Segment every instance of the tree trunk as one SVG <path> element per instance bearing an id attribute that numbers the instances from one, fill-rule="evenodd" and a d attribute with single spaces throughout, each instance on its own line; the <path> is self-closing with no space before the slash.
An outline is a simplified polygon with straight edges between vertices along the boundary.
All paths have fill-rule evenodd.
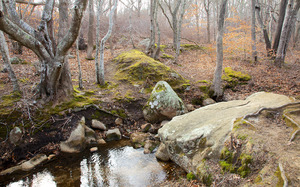
<path id="1" fill-rule="evenodd" d="M 287 4 L 288 2 L 288 0 L 281 0 L 280 7 L 279 16 L 277 24 L 276 32 L 275 33 L 273 45 L 272 50 L 273 50 L 273 54 L 275 57 L 278 47 L 279 43 L 282 30 L 282 28 L 285 16 Z"/>
<path id="2" fill-rule="evenodd" d="M 222 100 L 223 94 L 222 86 L 221 83 L 223 59 L 223 42 L 224 26 L 225 14 L 226 12 L 227 0 L 222 0 L 218 21 L 218 25 L 217 42 L 217 56 L 216 67 L 214 75 L 213 83 L 212 87 L 211 87 L 214 93 L 213 95 L 217 101 L 218 101 Z"/>
<path id="3" fill-rule="evenodd" d="M 177 30 L 178 30 L 177 33 L 176 51 L 175 63 L 177 63 L 179 55 L 180 55 L 180 50 L 181 46 L 180 48 L 181 42 L 181 33 L 182 27 L 183 17 L 185 13 L 186 6 L 187 0 L 183 0 L 183 3 L 181 9 L 180 16 L 178 21 Z"/>
<path id="4" fill-rule="evenodd" d="M 255 8 L 256 0 L 251 0 L 251 16 L 252 14 L 251 19 L 252 17 L 251 22 L 251 31 L 252 47 L 252 60 L 253 62 L 257 62 L 257 58 L 256 43 L 256 37 L 255 20 Z"/>
<path id="5" fill-rule="evenodd" d="M 70 27 L 68 27 L 65 21 L 61 20 L 59 31 L 61 39 L 59 40 L 58 46 L 54 45 L 55 41 L 50 40 L 53 32 L 52 28 L 52 16 L 55 0 L 47 0 L 44 8 L 40 24 L 37 30 L 35 30 L 27 24 L 16 15 L 16 9 L 12 8 L 8 9 L 9 16 L 4 15 L 2 11 L 0 11 L 0 29 L 6 33 L 26 47 L 32 50 L 38 57 L 41 63 L 42 70 L 41 81 L 39 87 L 39 92 L 44 101 L 60 99 L 70 96 L 73 90 L 72 87 L 71 78 L 66 56 L 68 55 L 68 51 L 77 38 L 80 27 L 83 14 L 88 0 L 75 0 L 73 8 L 73 16 L 70 22 Z M 67 0 L 61 0 L 60 2 L 61 6 L 60 11 L 65 12 Z M 7 6 L 15 6 L 14 1 L 8 1 Z M 69 28 L 67 32 L 64 32 L 64 28 Z"/>
<path id="6" fill-rule="evenodd" d="M 295 25 L 296 17 L 300 7 L 300 0 L 297 0 L 297 1 L 294 7 L 294 0 L 289 0 L 288 7 L 281 33 L 280 42 L 278 46 L 278 48 L 275 61 L 275 65 L 281 67 L 284 62 L 288 46 L 291 36 L 292 31 Z"/>
<path id="7" fill-rule="evenodd" d="M 100 82 L 100 75 L 99 62 L 100 64 L 99 60 L 100 44 L 100 15 L 101 15 L 103 10 L 102 9 L 103 1 L 98 1 L 96 2 L 97 10 L 97 14 L 96 31 L 96 48 L 95 63 L 96 79 L 97 84 L 101 83 Z"/>
<path id="8" fill-rule="evenodd" d="M 159 58 L 160 50 L 161 36 L 159 24 L 157 17 L 158 11 L 158 0 L 155 0 L 156 4 L 155 7 L 156 5 L 156 9 L 154 18 L 156 26 L 157 34 L 157 46 L 156 50 L 154 54 L 154 59 L 158 60 L 157 59 Z"/>
<path id="9" fill-rule="evenodd" d="M 100 77 L 99 75 L 100 79 L 99 84 L 101 85 L 105 85 L 105 81 L 104 66 L 104 55 L 105 43 L 109 38 L 111 35 L 113 27 L 113 18 L 116 8 L 117 8 L 118 0 L 114 0 L 114 4 L 112 9 L 111 10 L 109 14 L 109 27 L 108 31 L 104 37 L 102 39 L 100 45 L 100 69 L 99 67 L 100 73 L 99 71 Z"/>
<path id="10" fill-rule="evenodd" d="M 150 39 L 149 46 L 148 46 L 146 51 L 149 56 L 154 57 L 155 45 L 155 37 L 156 33 L 155 26 L 155 19 L 156 5 L 155 7 L 156 3 L 156 0 L 152 0 L 150 3 Z"/>
<path id="11" fill-rule="evenodd" d="M 94 41 L 94 4 L 93 0 L 89 0 L 89 20 L 88 37 L 88 42 L 87 55 L 87 59 L 89 60 L 93 60 Z"/>
<path id="12" fill-rule="evenodd" d="M 11 65 L 10 60 L 9 53 L 6 41 L 4 35 L 2 31 L 0 31 L 0 51 L 2 55 L 2 58 L 4 62 L 4 67 L 3 71 L 9 73 L 9 77 L 12 83 L 13 87 L 13 92 L 20 92 L 20 87 L 19 89 L 18 81 Z M 1 9 L 1 1 L 0 3 L 0 11 Z"/>
<path id="13" fill-rule="evenodd" d="M 300 47 L 298 42 L 300 37 L 300 22 L 299 20 L 296 28 L 294 40 L 294 44 L 293 47 L 298 47 L 296 46 Z"/>
<path id="14" fill-rule="evenodd" d="M 78 76 L 78 80 L 79 84 L 78 82 L 79 89 L 81 89 L 82 91 L 83 87 L 82 74 L 81 68 L 81 65 L 79 53 L 79 44 L 78 46 L 79 41 L 77 38 L 76 45 L 76 53 L 78 65 L 79 74 Z"/>
<path id="15" fill-rule="evenodd" d="M 261 17 L 260 12 L 261 8 L 260 10 L 260 6 L 258 3 L 256 7 L 255 6 L 256 12 L 256 14 L 258 22 L 263 32 L 265 42 L 266 46 L 267 54 L 269 57 L 271 54 L 271 42 L 270 42 L 266 26 L 264 24 Z"/>
<path id="16" fill-rule="evenodd" d="M 207 0 L 207 3 L 206 0 L 204 1 L 204 5 L 207 17 L 207 42 L 209 43 L 211 42 L 210 37 L 210 2 L 211 4 L 210 0 Z"/>

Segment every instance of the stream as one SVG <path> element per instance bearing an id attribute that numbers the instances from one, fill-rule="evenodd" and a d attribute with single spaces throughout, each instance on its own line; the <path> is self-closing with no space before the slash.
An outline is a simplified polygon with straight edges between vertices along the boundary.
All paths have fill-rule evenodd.
<path id="1" fill-rule="evenodd" d="M 12 187 L 25 187 L 30 186 L 35 187 L 48 186 L 46 187 L 57 186 L 78 186 L 82 187 L 103 186 L 121 186 L 119 187 L 128 186 L 137 187 L 150 186 L 185 175 L 184 171 L 174 164 L 172 163 L 160 162 L 156 159 L 154 154 L 144 154 L 142 149 L 134 149 L 128 140 L 123 140 L 116 142 L 112 142 L 98 147 L 98 151 L 92 153 L 87 150 L 78 154 L 62 154 L 60 155 L 52 161 L 37 168 L 33 171 L 28 173 L 23 172 L 18 174 L 7 176 L 4 181 L 4 185 Z"/>

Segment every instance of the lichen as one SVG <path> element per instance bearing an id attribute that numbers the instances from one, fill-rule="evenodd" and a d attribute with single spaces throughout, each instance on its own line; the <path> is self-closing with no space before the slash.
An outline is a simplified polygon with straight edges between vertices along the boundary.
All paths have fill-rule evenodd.
<path id="1" fill-rule="evenodd" d="M 117 62 L 118 70 L 115 75 L 115 78 L 120 81 L 124 81 L 134 85 L 136 84 L 141 85 L 147 80 L 148 80 L 154 83 L 163 80 L 169 83 L 173 87 L 179 87 L 183 84 L 190 82 L 185 79 L 175 71 L 166 66 L 160 62 L 153 59 L 147 56 L 143 52 L 136 50 L 130 50 L 130 51 L 122 53 L 117 57 L 113 60 L 116 64 Z"/>
<path id="2" fill-rule="evenodd" d="M 231 67 L 227 67 L 224 69 L 224 73 L 226 73 L 222 75 L 222 80 L 223 80 L 227 82 L 226 87 L 229 88 L 233 88 L 237 85 L 240 84 L 244 84 L 248 81 L 251 80 L 251 76 L 247 74 L 245 74 L 239 71 L 233 71 Z"/>

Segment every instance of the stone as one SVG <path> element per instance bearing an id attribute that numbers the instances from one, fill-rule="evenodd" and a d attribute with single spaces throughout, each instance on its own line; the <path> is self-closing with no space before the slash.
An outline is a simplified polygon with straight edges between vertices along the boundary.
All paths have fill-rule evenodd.
<path id="1" fill-rule="evenodd" d="M 117 125 L 122 125 L 123 124 L 123 120 L 120 118 L 116 118 L 115 123 Z"/>
<path id="2" fill-rule="evenodd" d="M 51 160 L 57 156 L 55 154 L 51 154 L 46 158 L 49 160 Z"/>
<path id="3" fill-rule="evenodd" d="M 141 126 L 142 133 L 143 132 L 148 132 L 150 129 L 151 128 L 151 124 L 149 123 L 147 123 Z"/>
<path id="4" fill-rule="evenodd" d="M 106 129 L 106 125 L 101 122 L 97 120 L 93 119 L 92 122 L 92 123 L 91 127 L 95 129 L 100 129 L 98 130 L 106 131 L 107 127 Z"/>
<path id="5" fill-rule="evenodd" d="M 21 165 L 21 169 L 24 171 L 29 171 L 33 169 L 38 165 L 42 163 L 47 160 L 48 160 L 48 157 L 44 154 L 39 154 L 37 155 L 29 160 L 30 161 L 27 161 L 22 164 Z"/>
<path id="6" fill-rule="evenodd" d="M 200 108 L 192 112 L 179 116 L 175 117 L 168 123 L 163 126 L 158 132 L 161 142 L 164 143 L 169 157 L 173 161 L 188 172 L 197 173 L 197 167 L 201 164 L 203 159 L 219 158 L 220 154 L 220 151 L 224 145 L 225 140 L 229 137 L 233 126 L 233 122 L 237 119 L 243 118 L 244 116 L 255 113 L 263 108 L 276 108 L 290 103 L 294 100 L 286 96 L 272 93 L 259 92 L 250 96 L 245 100 L 237 100 L 225 102 L 222 102 Z"/>
<path id="7" fill-rule="evenodd" d="M 90 128 L 85 125 L 84 126 L 85 131 L 85 135 L 86 143 L 88 144 L 92 144 L 90 143 L 96 142 L 96 134 L 94 130 Z"/>
<path id="8" fill-rule="evenodd" d="M 106 141 L 110 141 L 119 140 L 121 139 L 121 134 L 119 129 L 117 128 L 113 129 L 111 129 L 106 132 Z"/>
<path id="9" fill-rule="evenodd" d="M 208 98 L 204 100 L 202 104 L 204 105 L 202 106 L 212 105 L 210 104 L 215 104 L 216 103 L 213 99 L 209 98 Z"/>
<path id="10" fill-rule="evenodd" d="M 10 58 L 10 63 L 13 64 L 20 64 L 24 61 L 23 60 L 17 57 L 14 57 Z"/>
<path id="11" fill-rule="evenodd" d="M 149 134 L 141 132 L 135 132 L 137 133 L 132 133 L 130 136 L 130 140 L 132 145 L 135 149 L 138 148 L 144 147 L 146 141 L 149 137 Z"/>
<path id="12" fill-rule="evenodd" d="M 70 137 L 67 140 L 60 143 L 60 148 L 62 152 L 72 153 L 76 153 L 80 152 L 84 149 L 86 145 L 85 130 L 85 119 L 83 116 L 77 125 L 77 126 L 71 133 Z"/>
<path id="13" fill-rule="evenodd" d="M 150 39 L 148 38 L 141 40 L 138 45 L 142 47 L 147 48 L 148 47 L 150 43 Z"/>
<path id="14" fill-rule="evenodd" d="M 146 140 L 144 147 L 144 154 L 149 154 L 153 152 L 153 151 L 158 145 L 159 144 L 158 141 L 152 140 Z"/>
<path id="15" fill-rule="evenodd" d="M 98 151 L 98 147 L 92 147 L 91 149 L 90 147 L 90 152 L 94 152 Z"/>
<path id="16" fill-rule="evenodd" d="M 96 141 L 98 142 L 97 143 L 100 145 L 106 144 L 106 141 L 104 139 L 100 139 Z"/>
<path id="17" fill-rule="evenodd" d="M 190 104 L 187 104 L 186 107 L 189 112 L 195 110 L 195 109 L 194 105 Z"/>
<path id="18" fill-rule="evenodd" d="M 182 101 L 167 82 L 163 81 L 159 81 L 154 88 L 149 99 L 147 103 L 144 107 L 143 112 L 144 117 L 148 122 L 152 123 L 156 123 L 160 122 L 164 120 L 169 120 L 178 115 L 181 115 L 187 112 L 187 110 L 183 102 Z"/>
<path id="19" fill-rule="evenodd" d="M 9 137 L 10 144 L 11 143 L 15 145 L 17 145 L 20 141 L 22 137 L 23 134 L 20 128 L 18 127 L 13 128 L 10 132 Z"/>
<path id="20" fill-rule="evenodd" d="M 156 158 L 162 161 L 169 161 L 170 159 L 169 155 L 168 154 L 167 149 L 164 143 L 161 143 L 157 150 L 155 154 Z"/>
<path id="21" fill-rule="evenodd" d="M 165 125 L 166 123 L 171 122 L 169 120 L 166 120 L 162 121 L 160 125 L 161 127 Z"/>

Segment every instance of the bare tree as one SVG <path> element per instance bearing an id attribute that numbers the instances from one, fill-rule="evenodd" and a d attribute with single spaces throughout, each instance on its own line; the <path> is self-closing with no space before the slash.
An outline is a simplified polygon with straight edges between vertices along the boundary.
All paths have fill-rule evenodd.
<path id="1" fill-rule="evenodd" d="M 148 45 L 146 50 L 147 54 L 151 56 L 152 57 L 154 56 L 155 44 L 155 37 L 156 33 L 155 24 L 155 15 L 157 10 L 156 6 L 157 2 L 157 0 L 153 0 L 151 1 L 150 2 L 150 40 L 149 45 Z"/>
<path id="2" fill-rule="evenodd" d="M 204 8 L 206 13 L 207 19 L 207 42 L 209 43 L 211 42 L 210 37 L 210 7 L 211 1 L 209 0 L 204 0 Z"/>
<path id="3" fill-rule="evenodd" d="M 282 28 L 283 24 L 286 11 L 286 7 L 287 7 L 288 0 L 281 0 L 280 6 L 279 17 L 277 23 L 276 33 L 275 33 L 273 45 L 272 50 L 273 48 L 273 53 L 276 54 L 278 47 L 280 39 Z"/>
<path id="4" fill-rule="evenodd" d="M 36 30 L 29 25 L 20 18 L 13 7 L 15 7 L 15 0 L 7 1 L 4 5 L 7 11 L 7 15 L 2 11 L 0 11 L 0 29 L 12 37 L 12 38 L 33 51 L 37 56 L 41 62 L 42 70 L 41 80 L 38 89 L 39 95 L 47 100 L 53 99 L 55 100 L 59 98 L 62 99 L 71 95 L 73 89 L 69 69 L 65 60 L 68 53 L 68 51 L 75 41 L 78 35 L 82 17 L 88 0 L 75 0 L 73 8 L 73 14 L 68 31 L 64 33 L 64 37 L 60 40 L 58 44 L 55 43 L 53 35 L 53 21 L 52 17 L 55 1 L 53 0 L 47 0 L 45 4 L 42 17 L 38 29 Z M 60 4 L 66 1 L 60 0 Z M 59 33 L 61 32 L 62 27 L 60 26 Z"/>
<path id="5" fill-rule="evenodd" d="M 256 17 L 255 19 L 255 8 L 256 0 L 251 0 L 251 31 L 252 47 L 252 58 L 253 62 L 257 62 L 257 58 L 256 41 L 256 36 L 255 21 Z"/>
<path id="6" fill-rule="evenodd" d="M 92 55 L 94 48 L 94 2 L 93 0 L 89 0 L 89 19 L 88 36 L 88 42 L 87 55 L 87 59 L 89 60 L 93 60 L 93 55 Z"/>
<path id="7" fill-rule="evenodd" d="M 111 36 L 113 25 L 113 18 L 115 13 L 116 7 L 117 9 L 118 0 L 114 0 L 114 4 L 112 9 L 111 10 L 109 14 L 109 27 L 108 31 L 104 37 L 102 39 L 100 45 L 100 53 L 99 72 L 97 72 L 97 77 L 99 77 L 99 80 L 97 80 L 97 83 L 101 85 L 105 85 L 104 65 L 104 55 L 105 43 L 109 38 Z"/>
<path id="8" fill-rule="evenodd" d="M 291 36 L 292 31 L 295 25 L 296 17 L 300 7 L 300 0 L 297 0 L 295 5 L 294 0 L 289 0 L 288 5 L 287 13 L 286 14 L 282 29 L 280 40 L 278 47 L 277 53 L 276 55 L 275 64 L 280 67 L 284 62 L 285 57 L 288 46 Z"/>
<path id="9" fill-rule="evenodd" d="M 0 31 L 0 51 L 2 55 L 2 58 L 4 62 L 4 67 L 3 71 L 9 73 L 9 76 L 13 86 L 13 92 L 20 92 L 20 90 L 16 76 L 11 65 L 10 60 L 8 48 L 4 35 L 2 31 Z M 1 11 L 1 6 L 2 2 L 0 0 L 0 9 Z"/>
<path id="10" fill-rule="evenodd" d="M 268 56 L 270 56 L 271 48 L 271 44 L 267 30 L 267 28 L 265 24 L 263 22 L 261 15 L 261 7 L 259 1 L 256 5 L 255 10 L 256 10 L 256 14 L 258 22 L 263 33 L 264 38 L 266 46 L 266 48 Z"/>
<path id="11" fill-rule="evenodd" d="M 213 84 L 211 88 L 212 89 L 214 93 L 214 98 L 215 96 L 216 100 L 221 100 L 223 96 L 223 92 L 221 83 L 223 60 L 223 44 L 224 26 L 225 14 L 226 12 L 227 0 L 222 0 L 220 10 L 218 21 L 218 25 L 217 42 L 217 56 L 216 67 L 214 75 Z"/>

